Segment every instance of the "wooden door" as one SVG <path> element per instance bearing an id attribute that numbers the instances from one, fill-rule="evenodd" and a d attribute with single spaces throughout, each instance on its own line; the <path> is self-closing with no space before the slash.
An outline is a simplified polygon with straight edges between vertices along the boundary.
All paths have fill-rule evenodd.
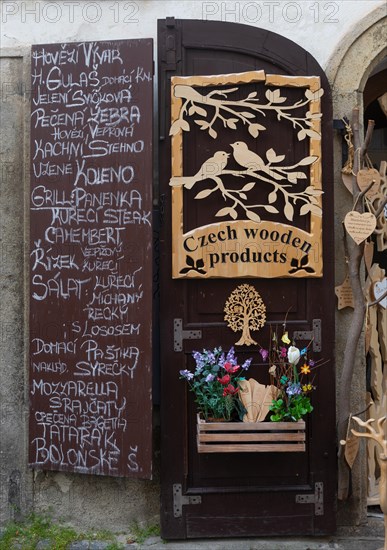
<path id="1" fill-rule="evenodd" d="M 167 19 L 159 22 L 160 156 L 160 202 L 162 206 L 161 243 L 161 419 L 162 427 L 161 468 L 162 498 L 162 535 L 166 538 L 225 537 L 271 535 L 314 535 L 334 532 L 335 526 L 335 479 L 336 475 L 334 377 L 333 351 L 334 339 L 332 160 L 330 91 L 324 72 L 310 55 L 291 41 L 268 31 L 237 24 Z M 213 75 L 245 72 L 263 70 L 266 74 L 300 76 L 319 76 L 325 93 L 322 99 L 322 165 L 323 197 L 322 248 L 323 276 L 306 277 L 268 277 L 262 269 L 259 277 L 217 277 L 172 277 L 172 252 L 171 141 L 168 135 L 171 123 L 171 76 Z M 227 299 L 237 285 L 248 282 L 258 290 L 267 308 L 267 324 L 258 335 L 259 342 L 268 341 L 270 325 L 282 324 L 287 312 L 289 333 L 305 340 L 312 334 L 315 339 L 316 356 L 329 361 L 319 370 L 313 400 L 315 409 L 308 419 L 306 452 L 300 453 L 222 453 L 198 454 L 196 446 L 196 416 L 192 395 L 179 377 L 180 369 L 194 369 L 192 350 L 212 349 L 220 345 L 227 351 L 238 338 L 225 324 L 223 309 Z M 220 134 L 217 144 L 198 128 L 195 147 L 184 151 L 182 162 L 185 174 L 194 174 L 194 167 L 217 150 L 227 147 Z M 254 358 L 248 375 L 263 381 L 267 379 L 267 363 L 263 365 L 258 346 L 237 346 L 238 359 Z M 209 214 L 203 201 L 192 201 L 184 210 L 184 219 L 188 229 L 195 219 L 207 223 Z M 284 143 L 279 131 L 277 144 L 292 149 L 293 143 Z M 214 198 L 208 208 L 225 206 Z"/>

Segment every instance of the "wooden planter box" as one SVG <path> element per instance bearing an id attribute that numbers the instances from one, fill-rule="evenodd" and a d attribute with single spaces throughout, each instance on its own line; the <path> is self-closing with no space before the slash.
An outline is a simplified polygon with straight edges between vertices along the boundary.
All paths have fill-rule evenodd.
<path id="1" fill-rule="evenodd" d="M 199 453 L 253 452 L 305 452 L 305 421 L 291 422 L 259 422 L 255 423 L 233 422 L 207 422 L 197 415 L 197 448 Z"/>

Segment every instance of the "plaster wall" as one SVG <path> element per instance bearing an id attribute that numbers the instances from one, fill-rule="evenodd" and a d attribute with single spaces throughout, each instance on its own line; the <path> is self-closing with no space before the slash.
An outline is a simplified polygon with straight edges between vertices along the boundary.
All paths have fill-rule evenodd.
<path id="1" fill-rule="evenodd" d="M 154 481 L 150 482 L 57 473 L 32 472 L 27 469 L 27 421 L 28 417 L 26 343 L 28 339 L 26 261 L 28 257 L 28 177 L 29 49 L 31 44 L 56 42 L 153 37 L 157 48 L 156 35 L 157 19 L 167 17 L 220 20 L 257 26 L 282 34 L 309 51 L 327 72 L 334 93 L 334 118 L 348 116 L 353 105 L 361 100 L 361 92 L 367 76 L 383 55 L 386 33 L 381 19 L 385 13 L 385 0 L 298 1 L 214 2 L 159 0 L 130 2 L 98 1 L 28 1 L 1 2 L 1 117 L 2 127 L 0 141 L 0 303 L 1 307 L 0 342 L 0 523 L 30 510 L 41 511 L 51 507 L 54 514 L 83 529 L 96 527 L 123 530 L 133 521 L 146 522 L 157 520 L 159 509 L 159 488 L 157 467 Z M 344 523 L 355 524 L 365 520 L 365 462 L 363 453 L 354 473 L 354 494 L 341 517 Z M 338 259 L 342 257 L 341 234 L 341 221 L 351 205 L 350 197 L 340 182 L 341 142 L 337 135 L 335 144 L 336 234 L 336 251 Z M 338 312 L 337 333 L 337 362 L 339 375 L 350 312 Z M 354 379 L 354 410 L 361 410 L 364 392 L 364 364 L 359 361 Z M 337 260 L 337 283 L 342 281 L 344 266 Z"/>

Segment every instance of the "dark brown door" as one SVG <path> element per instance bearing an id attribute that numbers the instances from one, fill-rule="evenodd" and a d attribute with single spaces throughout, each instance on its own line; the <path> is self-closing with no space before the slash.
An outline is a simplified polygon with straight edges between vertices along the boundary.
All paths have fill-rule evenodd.
<path id="1" fill-rule="evenodd" d="M 331 113 L 329 85 L 321 68 L 309 54 L 292 42 L 274 33 L 238 24 L 170 19 L 159 21 L 160 151 L 160 189 L 163 214 L 161 233 L 161 320 L 162 534 L 167 538 L 223 537 L 271 535 L 314 535 L 333 532 L 335 528 L 335 422 L 333 346 L 334 342 L 332 162 L 331 143 Z M 172 279 L 171 261 L 171 194 L 169 184 L 171 173 L 171 147 L 168 135 L 170 123 L 170 76 L 211 75 L 241 72 L 260 69 L 272 74 L 320 76 L 325 93 L 323 97 L 322 149 L 323 163 L 323 251 L 324 273 L 323 278 Z M 315 410 L 307 422 L 307 450 L 303 453 L 224 453 L 198 454 L 196 447 L 195 406 L 185 383 L 179 379 L 179 370 L 194 367 L 191 351 L 222 346 L 226 350 L 237 341 L 235 335 L 225 324 L 223 310 L 225 302 L 235 287 L 244 282 L 255 285 L 266 305 L 268 325 L 281 323 L 289 309 L 288 326 L 290 333 L 315 330 L 321 333 L 321 351 L 315 354 L 329 361 L 319 370 L 314 398 Z M 263 365 L 256 346 L 242 347 L 236 350 L 241 361 L 250 356 L 254 359 L 248 375 L 264 380 L 268 365 Z M 206 147 L 209 154 L 211 145 L 209 140 L 184 156 L 184 173 L 192 175 L 197 155 Z M 267 325 L 259 334 L 259 342 L 268 338 L 269 330 Z"/>

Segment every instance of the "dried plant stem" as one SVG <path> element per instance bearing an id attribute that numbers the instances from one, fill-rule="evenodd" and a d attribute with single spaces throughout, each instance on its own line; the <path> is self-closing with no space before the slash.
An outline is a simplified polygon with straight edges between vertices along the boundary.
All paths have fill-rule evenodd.
<path id="1" fill-rule="evenodd" d="M 348 421 L 351 409 L 351 392 L 347 390 L 351 388 L 354 368 L 358 354 L 358 345 L 363 326 L 366 307 L 360 274 L 360 267 L 364 252 L 364 243 L 357 244 L 350 237 L 347 241 L 348 261 L 348 272 L 354 300 L 354 310 L 347 337 L 339 389 L 338 440 L 346 439 Z M 369 121 L 365 138 L 363 144 L 360 143 L 359 108 L 354 108 L 352 116 L 352 124 L 355 150 L 352 185 L 354 201 L 354 210 L 362 214 L 365 210 L 362 199 L 366 191 L 361 193 L 356 180 L 356 175 L 360 168 L 372 136 L 375 121 Z M 338 499 L 343 500 L 348 499 L 349 491 L 350 469 L 345 460 L 343 446 L 339 446 L 338 479 Z"/>

